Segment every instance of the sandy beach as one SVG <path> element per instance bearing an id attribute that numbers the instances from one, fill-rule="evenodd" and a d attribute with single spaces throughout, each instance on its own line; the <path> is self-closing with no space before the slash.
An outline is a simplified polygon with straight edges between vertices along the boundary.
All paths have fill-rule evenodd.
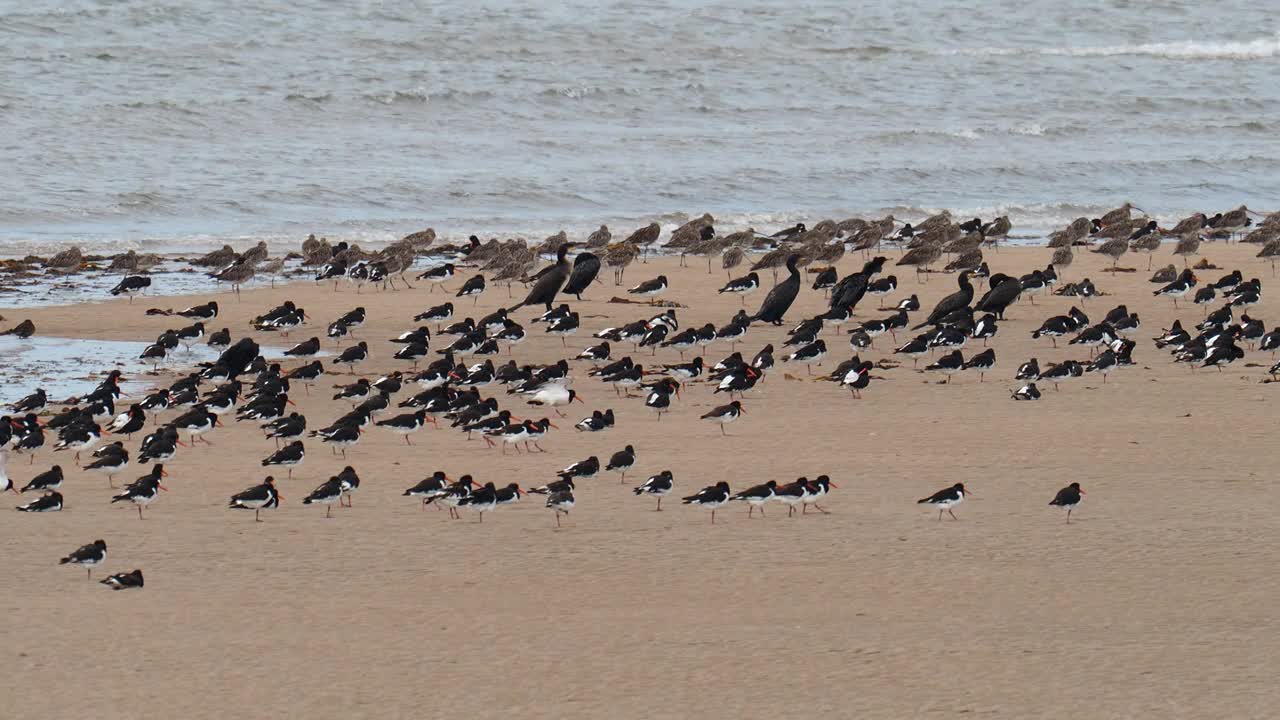
<path id="1" fill-rule="evenodd" d="M 748 414 L 724 436 L 698 416 L 728 399 L 695 382 L 662 420 L 573 365 L 574 386 L 584 399 L 541 444 L 546 454 L 505 454 L 453 431 L 424 429 L 407 448 L 400 435 L 372 427 L 344 461 L 315 440 L 290 481 L 278 472 L 284 505 L 254 524 L 252 514 L 226 509 L 227 498 L 268 475 L 259 464 L 275 447 L 251 422 L 229 422 L 167 463 L 169 488 L 140 521 L 132 507 L 111 503 L 106 478 L 75 469 L 70 452 L 11 457 L 7 473 L 19 486 L 56 461 L 67 470 L 65 511 L 51 514 L 0 513 L 0 609 L 5 629 L 0 716 L 11 718 L 450 717 L 474 718 L 901 717 L 1254 717 L 1270 715 L 1277 700 L 1272 567 L 1280 554 L 1280 519 L 1271 509 L 1275 386 L 1263 383 L 1271 354 L 1254 351 L 1222 372 L 1178 365 L 1149 340 L 1178 317 L 1189 327 L 1205 309 L 1153 296 L 1144 255 L 1121 258 L 1136 273 L 1110 273 L 1111 260 L 1079 249 L 1060 283 L 1090 277 L 1107 296 L 1089 299 L 1044 296 L 1012 306 L 993 341 L 999 365 L 981 383 L 975 372 L 942 379 L 902 367 L 881 370 L 861 398 L 781 363 L 744 401 Z M 290 298 L 314 319 L 288 339 L 252 332 L 261 343 L 282 347 L 318 334 L 341 313 L 362 304 L 370 319 L 358 332 L 375 353 L 363 376 L 409 368 L 386 339 L 415 326 L 412 315 L 447 299 L 425 285 L 389 293 L 305 282 L 252 291 L 106 302 L 0 313 L 33 319 L 41 336 L 149 341 L 181 318 L 145 316 L 147 307 L 181 308 L 215 298 L 235 339 L 250 333 L 249 318 Z M 578 483 L 577 505 L 559 530 L 538 496 L 486 515 L 453 520 L 401 492 L 435 470 L 528 487 L 554 480 L 554 471 L 594 454 L 603 460 L 630 443 L 639 461 L 624 485 L 611 473 Z M 1035 404 L 1011 401 L 1017 364 L 1087 358 L 1088 350 L 1029 336 L 1043 320 L 1078 304 L 1095 323 L 1120 302 L 1142 318 L 1134 367 L 1072 381 Z M 749 521 L 746 505 L 732 504 L 709 525 L 707 512 L 680 505 L 677 499 L 723 479 L 738 488 L 824 473 L 840 484 L 818 513 L 788 519 L 780 503 Z M 521 362 L 552 362 L 594 343 L 590 332 L 655 314 L 647 307 L 606 302 L 622 292 L 607 269 L 579 304 L 583 328 L 567 342 L 543 334 L 532 307 L 515 313 L 530 334 L 514 355 Z M 628 268 L 627 285 L 666 273 L 682 327 L 725 323 L 742 303 L 717 292 L 727 275 L 667 256 Z M 140 592 L 112 592 L 57 559 L 100 536 L 110 545 L 109 561 L 93 578 L 142 567 L 148 583 Z M 1271 286 L 1273 273 L 1252 245 L 1204 244 L 1202 253 L 1221 269 L 1199 272 L 1209 282 L 1237 268 Z M 348 463 L 364 480 L 349 509 L 302 506 L 301 499 Z M 329 397 L 346 372 L 289 395 L 317 429 L 349 408 Z M 922 284 L 887 251 L 901 285 L 890 301 L 918 292 L 924 315 L 955 286 L 955 275 L 933 274 Z M 1016 275 L 1044 267 L 1053 251 L 1041 248 L 1002 249 L 985 254 L 993 271 Z M 974 495 L 943 522 L 914 501 L 961 480 Z M 660 512 L 630 489 L 665 468 L 677 483 Z M 458 300 L 456 319 L 513 304 L 504 286 L 492 286 L 477 302 Z M 781 354 L 786 327 L 753 325 L 738 349 L 749 356 L 771 341 Z M 1089 493 L 1068 526 L 1049 500 L 1072 480 Z M 788 320 L 809 318 L 827 307 L 808 277 Z M 574 432 L 577 419 L 609 407 L 618 415 L 616 428 L 595 434 Z M 828 371 L 853 354 L 845 334 L 826 330 Z M 184 372 L 176 365 L 124 385 L 131 396 Z M 1271 323 L 1280 317 L 1280 299 L 1267 292 L 1249 314 Z M 519 416 L 542 417 L 499 388 L 488 389 Z M 638 362 L 677 362 L 675 350 L 630 352 Z M 857 307 L 860 321 L 885 316 L 870 295 Z M 886 334 L 862 357 L 895 359 Z M 837 265 L 842 276 L 860 267 L 863 258 L 848 255 Z M 1155 262 L 1183 264 L 1166 241 Z M 731 350 L 719 342 L 706 355 L 713 362 Z M 116 483 L 145 474 L 136 463 Z M 768 288 L 746 298 L 756 309 Z"/>

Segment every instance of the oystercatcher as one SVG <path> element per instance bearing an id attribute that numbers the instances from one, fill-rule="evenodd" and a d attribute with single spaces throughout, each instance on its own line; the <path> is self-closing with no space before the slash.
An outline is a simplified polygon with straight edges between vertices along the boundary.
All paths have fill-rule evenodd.
<path id="1" fill-rule="evenodd" d="M 86 471 L 102 473 L 108 475 L 109 487 L 115 488 L 113 480 L 114 475 L 128 468 L 129 464 L 129 453 L 121 441 L 98 449 L 93 453 L 96 459 L 83 467 Z"/>
<path id="2" fill-rule="evenodd" d="M 145 425 L 146 411 L 137 403 L 131 405 L 127 411 L 119 415 L 108 425 L 107 430 L 112 433 L 130 436 L 134 433 L 140 431 Z"/>
<path id="3" fill-rule="evenodd" d="M 985 347 L 988 339 L 996 335 L 998 328 L 995 316 L 991 313 L 987 313 L 977 321 L 971 333 L 971 337 L 982 340 Z"/>
<path id="4" fill-rule="evenodd" d="M 1185 296 L 1190 290 L 1194 288 L 1198 280 L 1194 273 L 1189 269 L 1184 269 L 1176 280 L 1162 288 L 1153 292 L 1154 296 L 1164 296 L 1171 297 L 1176 308 L 1178 298 Z"/>
<path id="5" fill-rule="evenodd" d="M 301 357 L 312 356 L 319 352 L 320 348 L 320 339 L 314 336 L 307 340 L 297 344 L 283 353 L 285 356 Z"/>
<path id="6" fill-rule="evenodd" d="M 139 568 L 127 573 L 114 574 L 99 582 L 105 585 L 116 591 L 128 589 L 140 589 L 144 587 L 144 580 L 142 572 Z"/>
<path id="7" fill-rule="evenodd" d="M 97 539 L 93 543 L 82 546 L 60 559 L 59 565 L 70 564 L 87 568 L 87 579 L 91 581 L 92 569 L 106 561 L 107 555 L 107 545 L 103 539 Z"/>
<path id="8" fill-rule="evenodd" d="M 615 417 L 612 409 L 608 409 L 602 413 L 600 410 L 593 411 L 592 415 L 576 423 L 574 427 L 581 432 L 599 432 L 607 429 L 613 426 L 615 422 Z"/>
<path id="9" fill-rule="evenodd" d="M 745 303 L 745 296 L 757 290 L 760 286 L 759 275 L 755 272 L 750 272 L 748 275 L 731 280 L 717 292 L 721 294 L 726 293 L 736 294 L 740 296 L 744 305 Z"/>
<path id="10" fill-rule="evenodd" d="M 826 346 L 825 341 L 819 339 L 784 357 L 783 361 L 787 363 L 805 363 L 808 374 L 812 375 L 811 364 L 821 364 L 821 360 L 826 356 Z"/>
<path id="11" fill-rule="evenodd" d="M 1059 490 L 1049 505 L 1054 506 L 1061 507 L 1066 509 L 1066 523 L 1069 524 L 1072 511 L 1080 503 L 1085 492 L 1081 488 L 1080 483 L 1076 482 L 1072 482 L 1071 484 Z"/>
<path id="12" fill-rule="evenodd" d="M 38 388 L 35 392 L 10 405 L 10 409 L 16 413 L 33 413 L 37 414 L 43 411 L 47 405 L 48 400 L 46 391 L 42 388 Z"/>
<path id="13" fill-rule="evenodd" d="M 471 475 L 465 475 L 448 487 L 444 494 L 439 497 L 439 502 L 447 507 L 451 518 L 456 519 L 460 518 L 456 508 L 471 494 L 473 485 L 477 485 Z M 436 500 L 432 498 L 428 498 L 425 503 L 430 504 Z"/>
<path id="14" fill-rule="evenodd" d="M 368 346 L 366 341 L 360 341 L 356 345 L 346 348 L 339 356 L 331 361 L 332 364 L 337 365 L 343 364 L 347 365 L 350 373 L 354 375 L 354 365 L 363 362 L 369 358 Z"/>
<path id="15" fill-rule="evenodd" d="M 853 397 L 857 399 L 861 399 L 860 391 L 869 386 L 871 377 L 870 373 L 874 366 L 870 361 L 860 361 L 850 366 L 839 380 L 842 386 L 849 388 Z"/>
<path id="16" fill-rule="evenodd" d="M 1039 377 L 1040 371 L 1037 358 L 1033 357 L 1027 362 L 1020 365 L 1015 375 L 1015 380 L 1020 380 L 1035 379 Z"/>
<path id="17" fill-rule="evenodd" d="M 260 522 L 260 509 L 277 508 L 281 499 L 276 489 L 273 476 L 267 476 L 262 483 L 251 487 L 232 496 L 228 506 L 233 509 L 252 509 L 255 513 L 255 521 Z"/>
<path id="18" fill-rule="evenodd" d="M 740 401 L 734 400 L 728 404 L 720 406 L 701 416 L 701 419 L 710 421 L 719 424 L 722 434 L 727 436 L 724 425 L 737 421 L 741 415 L 746 413 Z"/>
<path id="19" fill-rule="evenodd" d="M 230 346 L 230 333 L 228 328 L 224 328 L 209 334 L 206 343 L 207 347 L 214 350 L 223 350 Z"/>
<path id="20" fill-rule="evenodd" d="M 673 473 L 669 470 L 665 470 L 650 477 L 641 485 L 633 489 L 634 494 L 638 496 L 644 494 L 658 497 L 656 511 L 661 511 L 661 502 L 663 497 L 670 493 L 673 487 Z"/>
<path id="21" fill-rule="evenodd" d="M 1044 370 L 1037 379 L 1044 380 L 1048 380 L 1054 383 L 1056 391 L 1059 389 L 1059 384 L 1073 378 L 1082 377 L 1085 367 L 1078 362 L 1073 360 L 1067 360 L 1061 363 L 1051 365 Z"/>
<path id="22" fill-rule="evenodd" d="M 1201 367 L 1206 367 L 1213 366 L 1218 368 L 1221 373 L 1224 366 L 1244 357 L 1244 351 L 1232 342 L 1227 340 L 1214 345 L 1208 352 Z"/>
<path id="23" fill-rule="evenodd" d="M 810 289 L 828 291 L 836 285 L 839 277 L 835 267 L 828 267 L 823 269 L 816 275 L 813 283 Z"/>
<path id="24" fill-rule="evenodd" d="M 291 480 L 292 469 L 303 462 L 305 455 L 304 443 L 300 440 L 296 440 L 280 449 L 261 461 L 262 467 L 273 466 L 285 466 L 288 470 L 288 476 Z"/>
<path id="25" fill-rule="evenodd" d="M 433 307 L 414 316 L 414 322 L 435 322 L 438 330 L 441 323 L 448 322 L 453 317 L 454 307 L 452 302 L 448 302 Z"/>
<path id="26" fill-rule="evenodd" d="M 963 483 L 957 483 L 917 502 L 920 504 L 935 507 L 939 510 L 938 520 L 941 520 L 943 511 L 949 514 L 955 519 L 959 520 L 953 513 L 952 508 L 962 503 L 969 493 Z"/>
<path id="27" fill-rule="evenodd" d="M 793 517 L 795 506 L 803 503 L 805 499 L 811 495 L 814 489 L 806 477 L 801 477 L 795 481 L 778 486 L 774 490 L 775 498 L 788 506 L 788 517 Z"/>
<path id="28" fill-rule="evenodd" d="M 735 392 L 741 396 L 748 390 L 752 389 L 762 376 L 758 371 L 748 366 L 742 366 L 726 373 L 720 381 L 713 393 L 728 392 L 731 398 Z"/>
<path id="29" fill-rule="evenodd" d="M 567 317 L 561 318 L 552 322 L 547 324 L 545 331 L 548 334 L 559 335 L 562 340 L 562 346 L 567 346 L 567 337 L 576 333 L 579 328 L 580 320 L 578 312 L 571 312 Z"/>
<path id="30" fill-rule="evenodd" d="M 143 508 L 156 500 L 161 490 L 168 490 L 161 483 L 161 478 L 167 476 L 164 465 L 159 463 L 153 466 L 150 473 L 139 478 L 129 485 L 120 493 L 112 497 L 111 503 L 127 501 L 132 502 L 137 509 L 140 519 L 143 519 Z"/>
<path id="31" fill-rule="evenodd" d="M 605 469 L 608 471 L 619 472 L 621 476 L 620 483 L 625 483 L 625 476 L 627 471 L 634 467 L 636 460 L 636 454 L 633 446 L 628 444 L 620 451 L 614 453 L 611 457 Z"/>
<path id="32" fill-rule="evenodd" d="M 668 278 L 664 275 L 659 275 L 657 278 L 643 282 L 629 289 L 628 292 L 630 294 L 654 298 L 664 293 L 668 288 Z"/>
<path id="33" fill-rule="evenodd" d="M 47 491 L 58 490 L 64 482 L 64 475 L 62 469 L 59 465 L 54 465 L 51 469 L 41 473 L 32 478 L 21 490 L 21 494 L 30 491 Z"/>
<path id="34" fill-rule="evenodd" d="M 483 523 L 483 514 L 494 509 L 497 505 L 497 491 L 493 482 L 486 482 L 483 486 L 472 491 L 467 495 L 458 499 L 457 506 L 461 507 L 465 506 L 479 513 L 478 522 Z"/>
<path id="35" fill-rule="evenodd" d="M 40 497 L 23 505 L 17 506 L 16 509 L 23 512 L 54 512 L 61 511 L 63 507 L 63 497 L 58 491 L 51 491 Z"/>
<path id="36" fill-rule="evenodd" d="M 703 372 L 705 365 L 704 359 L 700 356 L 695 356 L 692 361 L 686 363 L 668 364 L 664 364 L 663 368 L 673 375 L 677 376 L 687 381 L 699 377 Z"/>
<path id="37" fill-rule="evenodd" d="M 170 426 L 165 426 L 143 438 L 138 455 L 139 464 L 145 464 L 151 460 L 169 460 L 176 454 L 176 447 L 184 444 L 180 442 L 178 430 Z"/>
<path id="38" fill-rule="evenodd" d="M 430 292 L 434 292 L 436 285 L 441 285 L 454 277 L 455 273 L 455 266 L 450 262 L 445 264 L 428 270 L 418 275 L 418 279 L 425 280 L 431 283 L 431 288 Z"/>
<path id="39" fill-rule="evenodd" d="M 358 444 L 362 432 L 360 426 L 352 423 L 342 423 L 333 427 L 311 432 L 313 436 L 319 436 L 322 442 L 330 445 L 331 449 L 335 454 L 340 450 L 344 460 L 346 449 Z M 367 419 L 368 415 L 364 413 L 363 417 Z"/>
<path id="40" fill-rule="evenodd" d="M 176 313 L 178 315 L 189 319 L 205 321 L 214 319 L 218 316 L 219 310 L 218 304 L 215 300 L 204 304 L 192 306 Z"/>
<path id="41" fill-rule="evenodd" d="M 198 439 L 209 446 L 211 443 L 206 439 L 202 439 L 202 435 L 221 425 L 216 415 L 201 407 L 197 407 L 192 410 L 178 417 L 170 423 L 170 427 L 179 430 L 188 430 L 191 434 L 191 443 L 194 447 Z"/>
<path id="42" fill-rule="evenodd" d="M 102 434 L 100 426 L 96 423 L 68 426 L 61 431 L 59 440 L 54 447 L 55 452 L 70 449 L 75 450 L 75 461 L 79 461 L 81 451 L 91 449 L 101 440 Z"/>
<path id="43" fill-rule="evenodd" d="M 884 306 L 884 297 L 892 293 L 897 289 L 898 281 L 895 275 L 890 275 L 883 278 L 876 279 L 868 283 L 866 293 L 880 298 L 880 310 L 888 309 Z M 911 298 L 915 298 L 914 294 Z"/>
<path id="44" fill-rule="evenodd" d="M 130 305 L 133 301 L 134 295 L 142 292 L 152 284 L 152 280 L 149 276 L 135 275 L 125 276 L 110 292 L 114 296 L 118 296 L 122 294 L 128 295 Z"/>
<path id="45" fill-rule="evenodd" d="M 671 404 L 671 395 L 679 392 L 679 383 L 672 378 L 664 378 L 663 380 L 655 384 L 645 400 L 645 407 L 656 412 L 659 422 L 664 412 L 669 412 Z"/>
<path id="46" fill-rule="evenodd" d="M 566 517 L 575 504 L 575 499 L 572 490 L 561 490 L 550 494 L 546 499 L 545 507 L 553 509 L 555 516 L 557 528 L 561 527 L 561 522 L 560 517 L 563 513 Z"/>
<path id="47" fill-rule="evenodd" d="M 944 384 L 949 383 L 950 376 L 961 371 L 964 367 L 965 361 L 960 350 L 956 350 L 942 357 L 937 362 L 927 365 L 925 371 L 940 372 L 947 376 Z"/>
<path id="48" fill-rule="evenodd" d="M 913 367 L 917 367 L 919 358 L 929 352 L 929 345 L 927 336 L 923 335 L 915 338 L 900 346 L 894 350 L 894 354 L 903 354 L 909 357 L 913 360 Z"/>
<path id="49" fill-rule="evenodd" d="M 331 507 L 334 502 L 339 502 L 343 493 L 343 484 L 339 477 L 333 476 L 319 486 L 303 499 L 303 504 L 322 504 L 326 506 L 326 518 L 331 518 Z"/>
<path id="50" fill-rule="evenodd" d="M 729 501 L 731 493 L 729 484 L 723 480 L 713 485 L 705 488 L 695 494 L 682 499 L 682 504 L 695 504 L 711 510 L 711 524 L 715 525 L 715 513 L 717 509 L 724 506 Z"/>
<path id="51" fill-rule="evenodd" d="M 435 418 L 428 416 L 426 410 L 420 410 L 414 413 L 408 413 L 399 415 L 390 419 L 376 422 L 377 426 L 386 427 L 395 432 L 403 435 L 407 445 L 412 445 L 408 436 L 418 431 L 428 422 L 436 424 Z"/>
<path id="52" fill-rule="evenodd" d="M 765 515 L 763 506 L 767 502 L 775 498 L 776 481 L 770 480 L 765 483 L 747 489 L 732 495 L 729 500 L 746 501 L 749 505 L 749 518 L 753 516 L 754 509 L 759 508 L 763 519 Z"/>
<path id="53" fill-rule="evenodd" d="M 980 382 L 984 382 L 985 372 L 989 371 L 994 367 L 996 360 L 994 348 L 990 348 L 978 354 L 973 356 L 967 361 L 962 364 L 962 370 L 977 369 L 980 374 Z"/>
<path id="54" fill-rule="evenodd" d="M 806 513 L 808 505 L 813 505 L 815 509 L 824 514 L 829 512 L 821 507 L 817 502 L 829 494 L 831 488 L 840 488 L 837 484 L 830 479 L 828 475 L 823 474 L 808 483 L 808 492 L 803 495 L 802 500 L 803 505 L 802 510 L 802 514 Z"/>
<path id="55" fill-rule="evenodd" d="M 435 500 L 442 498 L 449 490 L 451 480 L 444 471 L 435 471 L 432 475 L 420 481 L 412 487 L 405 490 L 402 495 L 422 498 L 422 509 L 425 510 L 426 505 Z"/>
<path id="56" fill-rule="evenodd" d="M 562 479 L 588 479 L 596 476 L 600 470 L 600 464 L 597 456 L 592 455 L 586 459 L 573 463 L 556 474 Z"/>

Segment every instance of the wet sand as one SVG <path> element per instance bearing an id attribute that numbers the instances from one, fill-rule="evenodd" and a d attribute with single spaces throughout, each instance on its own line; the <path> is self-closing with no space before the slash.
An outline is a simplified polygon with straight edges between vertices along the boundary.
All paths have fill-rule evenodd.
<path id="1" fill-rule="evenodd" d="M 1250 717 L 1270 714 L 1277 700 L 1273 601 L 1280 521 L 1273 511 L 1274 385 L 1261 384 L 1271 354 L 1252 352 L 1222 373 L 1179 366 L 1149 341 L 1174 319 L 1199 321 L 1203 308 L 1152 297 L 1148 271 L 1112 276 L 1103 257 L 1078 252 L 1063 281 L 1090 276 L 1108 298 L 1042 297 L 1013 306 L 994 341 L 999 364 L 983 383 L 968 372 L 943 385 L 910 367 L 882 370 L 859 402 L 833 384 L 809 381 L 803 366 L 779 366 L 744 402 L 749 414 L 724 436 L 697 416 L 726 399 L 695 383 L 660 423 L 637 399 L 621 399 L 575 364 L 575 386 L 586 400 L 542 442 L 547 454 L 505 455 L 451 431 L 424 429 L 407 448 L 399 435 L 375 428 L 348 455 L 364 481 L 350 510 L 302 506 L 301 498 L 345 464 L 313 441 L 306 462 L 280 484 L 285 505 L 255 525 L 252 514 L 225 509 L 226 498 L 265 476 L 259 463 L 275 446 L 248 423 L 230 423 L 167 464 L 169 489 L 139 522 L 133 508 L 110 504 L 106 479 L 73 469 L 63 489 L 68 508 L 57 514 L 0 513 L 0 610 L 5 628 L 0 716 L 25 718 L 426 717 L 902 717 L 980 714 L 1008 717 Z M 304 282 L 272 290 L 88 305 L 29 311 L 44 336 L 150 340 L 178 319 L 144 316 L 147 306 L 180 307 L 216 297 L 225 312 L 213 325 L 244 334 L 249 317 L 289 298 L 308 310 L 316 329 L 292 333 L 300 341 L 358 303 L 371 318 L 360 332 L 377 354 L 365 375 L 402 368 L 385 339 L 413 326 L 412 315 L 446 298 L 422 284 L 412 291 L 357 293 Z M 578 483 L 577 506 L 559 531 L 539 498 L 456 522 L 400 493 L 433 470 L 532 487 L 554 479 L 553 471 L 595 453 L 602 461 L 629 442 L 640 458 L 624 486 L 611 474 Z M 1029 338 L 1030 330 L 1076 303 L 1096 322 L 1119 302 L 1142 317 L 1134 367 L 1074 381 L 1035 404 L 1009 400 L 1018 363 L 1088 357 L 1086 350 Z M 716 515 L 680 505 L 676 498 L 723 479 L 735 487 L 822 473 L 839 483 L 821 513 L 788 519 L 778 503 L 761 520 L 735 504 Z M 726 322 L 740 300 L 715 294 L 726 274 L 667 258 L 629 268 L 628 285 L 666 272 L 683 326 Z M 94 577 L 141 567 L 148 582 L 144 591 L 114 593 L 56 562 L 63 554 L 100 536 L 109 543 L 109 561 Z M 581 305 L 584 329 L 568 341 L 574 355 L 603 327 L 653 314 L 647 308 L 603 302 L 618 292 L 607 269 Z M 1263 301 L 1250 315 L 1278 319 L 1271 271 L 1251 246 L 1205 245 L 1218 270 L 1200 273 L 1211 282 L 1236 267 L 1264 281 Z M 944 522 L 914 501 L 959 480 L 975 494 Z M 993 270 L 1016 275 L 1044 265 L 1052 251 L 1041 248 L 987 252 Z M 956 284 L 948 274 L 918 285 L 909 269 L 886 267 L 903 279 L 895 300 L 917 291 L 926 311 Z M 572 354 L 517 312 L 531 333 L 515 357 L 544 363 Z M 629 489 L 666 467 L 675 472 L 676 490 L 659 512 Z M 314 428 L 326 424 L 347 408 L 317 391 L 292 394 Z M 1069 526 L 1047 502 L 1071 480 L 1089 493 Z M 15 455 L 8 473 L 19 484 L 69 455 L 44 449 L 32 467 Z M 617 427 L 597 435 L 574 432 L 573 421 L 606 407 L 616 410 Z M 749 356 L 769 341 L 780 347 L 784 328 L 754 326 L 739 349 Z M 461 300 L 459 317 L 510 304 L 505 288 L 492 286 L 475 307 Z M 806 285 L 788 319 L 811 317 L 826 301 Z M 844 336 L 828 331 L 828 370 L 852 353 Z M 887 335 L 864 358 L 893 358 Z M 883 316 L 870 296 L 858 308 L 861 319 Z M 1120 265 L 1146 267 L 1146 257 L 1125 256 Z M 863 260 L 846 256 L 841 275 Z M 730 352 L 717 343 L 708 360 Z"/>

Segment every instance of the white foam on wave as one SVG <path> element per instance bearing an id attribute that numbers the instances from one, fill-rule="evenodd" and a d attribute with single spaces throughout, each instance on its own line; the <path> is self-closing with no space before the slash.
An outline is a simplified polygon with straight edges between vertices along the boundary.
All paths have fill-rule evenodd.
<path id="1" fill-rule="evenodd" d="M 967 48 L 954 51 L 950 54 L 973 56 L 1035 55 L 1081 57 L 1143 56 L 1182 60 L 1208 59 L 1219 60 L 1250 60 L 1274 58 L 1280 56 L 1280 32 L 1272 36 L 1246 41 L 1192 41 L 1149 43 L 1128 45 L 1032 48 Z"/>

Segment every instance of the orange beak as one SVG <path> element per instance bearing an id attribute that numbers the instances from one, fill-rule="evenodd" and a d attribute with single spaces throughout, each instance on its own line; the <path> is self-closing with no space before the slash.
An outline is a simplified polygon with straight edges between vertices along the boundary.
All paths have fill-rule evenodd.
<path id="1" fill-rule="evenodd" d="M 161 472 L 161 476 L 163 477 L 167 477 L 170 475 L 167 471 L 162 469 Z"/>
<path id="2" fill-rule="evenodd" d="M 296 407 L 297 407 L 296 403 L 290 399 L 287 399 L 286 402 L 290 405 Z"/>
<path id="3" fill-rule="evenodd" d="M 221 424 L 220 419 L 215 418 L 215 426 L 218 427 L 223 427 L 222 422 Z"/>
<path id="4" fill-rule="evenodd" d="M 161 484 L 157 484 L 157 486 L 160 490 L 164 491 L 168 491 L 166 487 Z"/>
<path id="5" fill-rule="evenodd" d="M 581 397 L 577 395 L 575 395 L 573 399 L 575 401 L 585 404 Z"/>
<path id="6" fill-rule="evenodd" d="M 837 488 L 838 490 L 839 486 L 833 481 L 828 481 L 831 487 Z"/>
<path id="7" fill-rule="evenodd" d="M 548 421 L 549 427 L 557 429 L 559 429 L 558 426 L 553 423 L 549 422 Z"/>

